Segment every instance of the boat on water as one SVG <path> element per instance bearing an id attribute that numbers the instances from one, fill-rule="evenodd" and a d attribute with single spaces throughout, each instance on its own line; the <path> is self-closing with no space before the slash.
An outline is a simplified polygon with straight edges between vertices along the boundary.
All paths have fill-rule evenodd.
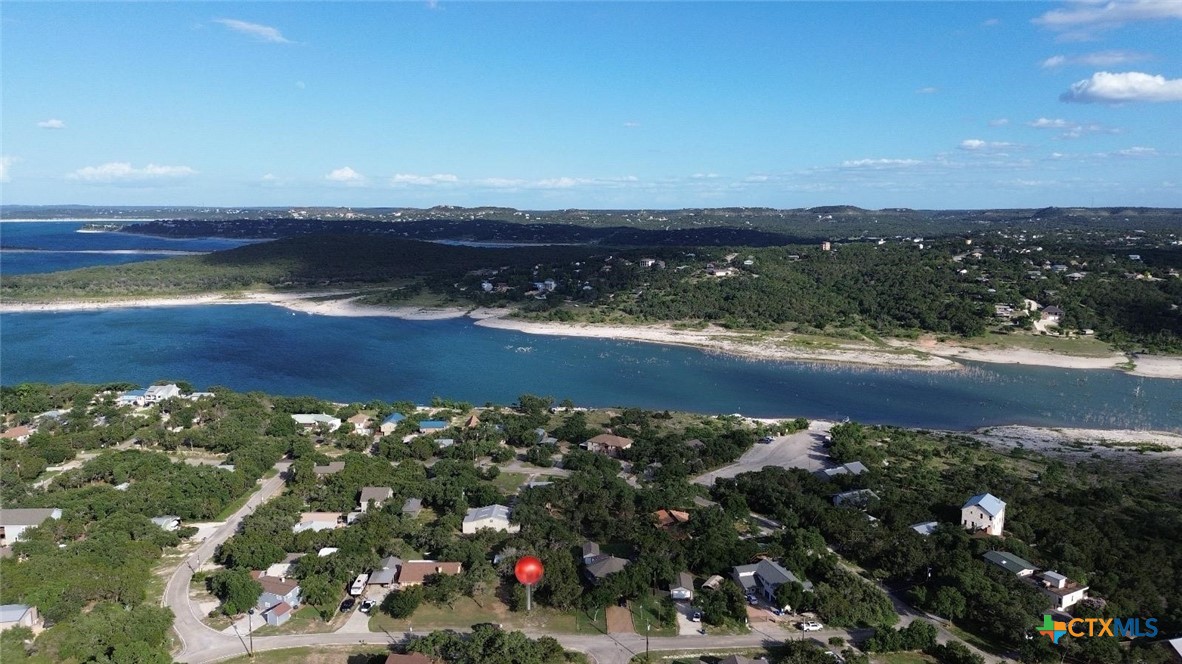
<path id="1" fill-rule="evenodd" d="M 119 231 L 124 227 L 120 224 L 111 224 L 87 223 L 75 231 L 78 233 L 102 233 Z"/>

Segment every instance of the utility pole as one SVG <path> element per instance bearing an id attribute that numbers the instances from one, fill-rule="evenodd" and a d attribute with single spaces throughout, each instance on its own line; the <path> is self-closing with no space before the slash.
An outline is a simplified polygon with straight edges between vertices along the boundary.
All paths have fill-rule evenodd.
<path id="1" fill-rule="evenodd" d="M 253 645 L 253 633 L 252 620 L 255 613 L 255 608 L 248 609 L 248 619 L 249 649 L 249 656 L 252 660 L 254 656 Z"/>

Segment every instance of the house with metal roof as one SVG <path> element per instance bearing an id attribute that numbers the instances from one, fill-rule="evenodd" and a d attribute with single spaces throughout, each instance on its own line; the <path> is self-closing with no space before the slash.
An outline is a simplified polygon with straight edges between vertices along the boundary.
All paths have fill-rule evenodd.
<path id="1" fill-rule="evenodd" d="M 19 604 L 0 605 L 0 632 L 15 627 L 26 627 L 31 629 L 34 633 L 38 633 L 42 627 L 42 621 L 35 606 Z"/>
<path id="2" fill-rule="evenodd" d="M 983 556 L 987 561 L 1019 577 L 1029 577 L 1034 573 L 1037 568 L 1034 564 L 1011 553 L 999 551 L 987 551 Z"/>
<path id="3" fill-rule="evenodd" d="M 511 510 L 506 506 L 493 504 L 488 506 L 469 509 L 462 523 L 462 534 L 473 534 L 482 529 L 490 529 L 505 532 L 515 533 L 521 529 L 519 525 L 510 523 Z"/>
<path id="4" fill-rule="evenodd" d="M 746 595 L 762 595 L 767 602 L 775 603 L 775 589 L 786 582 L 799 583 L 805 590 L 811 592 L 814 586 L 811 582 L 802 580 L 773 560 L 761 559 L 757 563 L 733 567 L 732 577 L 743 589 Z"/>
<path id="5" fill-rule="evenodd" d="M 975 533 L 980 532 L 999 537 L 1003 535 L 1006 503 L 988 492 L 971 497 L 962 507 L 962 526 Z"/>

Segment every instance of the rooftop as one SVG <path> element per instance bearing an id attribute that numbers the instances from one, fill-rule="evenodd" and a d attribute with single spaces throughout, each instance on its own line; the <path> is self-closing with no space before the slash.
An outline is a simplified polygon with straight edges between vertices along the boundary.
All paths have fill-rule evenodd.
<path id="1" fill-rule="evenodd" d="M 999 516 L 1005 508 L 1006 504 L 1005 502 L 989 493 L 984 493 L 972 497 L 965 503 L 962 509 L 974 506 L 978 506 L 984 511 L 991 516 Z"/>
<path id="2" fill-rule="evenodd" d="M 999 551 L 989 551 L 982 555 L 988 561 L 1014 574 L 1031 573 L 1037 568 L 1034 564 L 1011 553 Z"/>

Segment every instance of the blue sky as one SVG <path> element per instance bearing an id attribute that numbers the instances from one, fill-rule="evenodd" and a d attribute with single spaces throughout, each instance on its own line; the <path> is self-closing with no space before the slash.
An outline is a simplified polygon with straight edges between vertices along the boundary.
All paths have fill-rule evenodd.
<path id="1" fill-rule="evenodd" d="M 440 2 L 4 3 L 0 15 L 2 70 L 1 197 L 8 204 L 340 205 L 367 206 L 504 205 L 527 209 L 647 207 L 860 205 L 865 207 L 968 208 L 1062 205 L 1182 205 L 1182 0 L 1095 2 L 815 2 L 508 3 Z"/>

